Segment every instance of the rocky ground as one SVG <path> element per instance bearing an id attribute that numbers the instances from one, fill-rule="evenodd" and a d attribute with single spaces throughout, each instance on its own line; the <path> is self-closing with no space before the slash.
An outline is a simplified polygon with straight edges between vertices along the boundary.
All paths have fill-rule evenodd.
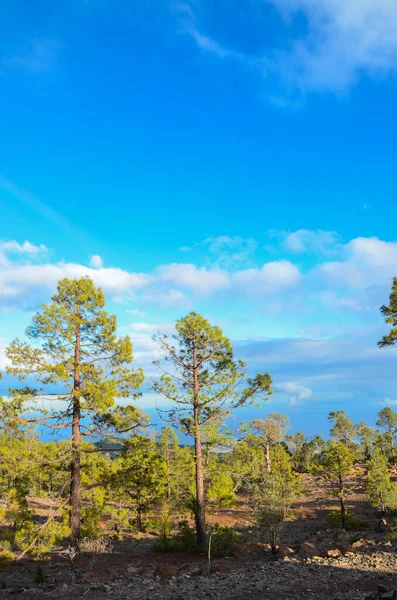
<path id="1" fill-rule="evenodd" d="M 234 548 L 232 557 L 212 560 L 210 567 L 206 556 L 186 553 L 164 554 L 152 552 L 153 539 L 148 536 L 142 539 L 135 537 L 114 544 L 111 552 L 103 552 L 104 548 L 84 553 L 73 560 L 64 552 L 54 553 L 48 561 L 35 562 L 26 557 L 22 561 L 0 566 L 0 596 L 5 598 L 42 599 L 52 600 L 85 598 L 89 600 L 108 598 L 118 600 L 194 600 L 203 598 L 229 600 L 274 600 L 283 598 L 287 600 L 322 599 L 327 600 L 391 600 L 396 597 L 397 581 L 397 541 L 390 526 L 383 531 L 376 530 L 376 516 L 366 501 L 364 493 L 365 482 L 358 471 L 350 483 L 351 494 L 348 501 L 348 510 L 369 521 L 370 529 L 366 532 L 338 535 L 327 529 L 326 515 L 337 507 L 337 501 L 331 497 L 331 491 L 321 479 L 307 478 L 305 496 L 295 504 L 295 518 L 284 527 L 278 555 L 273 556 L 267 546 L 258 542 L 252 534 L 249 508 L 245 498 L 240 496 L 238 506 L 232 509 L 211 513 L 209 521 L 238 528 L 245 533 L 245 541 Z"/>
<path id="2" fill-rule="evenodd" d="M 279 557 L 273 557 L 269 551 L 257 544 L 242 546 L 236 549 L 235 556 L 214 561 L 210 571 L 205 557 L 194 557 L 186 562 L 187 555 L 160 555 L 145 561 L 131 555 L 115 552 L 108 555 L 83 555 L 72 564 L 54 560 L 47 563 L 24 561 L 0 568 L 1 596 L 21 598 L 49 600 L 83 598 L 90 600 L 108 598 L 131 600 L 195 600 L 199 598 L 238 600 L 275 600 L 281 598 L 301 600 L 306 599 L 360 600 L 381 598 L 385 600 L 393 598 L 393 590 L 397 588 L 397 554 L 390 543 L 373 543 L 366 540 L 357 543 L 352 547 L 344 542 L 326 551 L 311 543 L 304 543 L 296 554 L 282 547 Z"/>

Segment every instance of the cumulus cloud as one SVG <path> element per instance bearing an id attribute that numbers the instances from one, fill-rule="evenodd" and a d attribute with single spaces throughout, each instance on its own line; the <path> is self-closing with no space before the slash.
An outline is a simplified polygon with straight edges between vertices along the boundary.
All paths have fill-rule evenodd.
<path id="1" fill-rule="evenodd" d="M 249 269 L 238 271 L 232 274 L 232 281 L 235 286 L 249 295 L 265 293 L 272 293 L 292 287 L 299 283 L 301 276 L 299 269 L 289 261 L 285 260 L 281 260 L 266 263 L 259 269 Z"/>
<path id="2" fill-rule="evenodd" d="M 383 285 L 389 282 L 394 275 L 395 277 L 397 270 L 397 243 L 382 241 L 375 237 L 369 238 L 360 237 L 352 240 L 346 245 L 344 249 L 346 257 L 344 260 L 328 262 L 322 264 L 315 270 L 326 284 L 331 286 L 338 287 L 344 286 L 348 288 L 364 289 L 371 285 Z"/>
<path id="3" fill-rule="evenodd" d="M 290 22 L 291 17 L 299 13 L 305 15 L 307 22 L 307 31 L 304 36 L 293 41 L 288 51 L 277 53 L 277 63 L 282 76 L 289 82 L 304 90 L 319 90 L 344 91 L 357 81 L 363 71 L 372 76 L 386 75 L 397 71 L 397 39 L 395 33 L 397 26 L 397 4 L 391 0 L 322 0 L 269 0 Z"/>
<path id="4" fill-rule="evenodd" d="M 93 255 L 90 260 L 90 266 L 95 269 L 102 269 L 103 267 L 103 260 L 101 256 L 99 255 Z"/>
<path id="5" fill-rule="evenodd" d="M 43 264 L 31 264 L 9 263 L 0 265 L 0 303 L 16 306 L 23 306 L 32 305 L 40 301 L 43 294 L 53 292 L 58 281 L 63 278 L 77 278 L 87 276 L 91 277 L 95 284 L 102 287 L 104 291 L 116 296 L 122 294 L 127 294 L 143 287 L 149 282 L 149 276 L 141 273 L 131 273 L 118 268 L 100 268 L 96 269 L 75 263 L 60 262 L 53 264 L 48 262 Z"/>
<path id="6" fill-rule="evenodd" d="M 186 309 L 191 309 L 193 305 L 192 304 L 192 299 L 186 294 L 176 289 L 172 289 L 168 290 L 157 290 L 151 293 L 146 293 L 143 298 L 144 302 L 156 306 L 162 306 L 163 308 Z"/>
<path id="7" fill-rule="evenodd" d="M 229 284 L 229 277 L 228 273 L 218 268 L 208 269 L 204 267 L 198 267 L 194 264 L 182 263 L 172 263 L 172 264 L 161 266 L 157 269 L 157 277 L 159 281 L 179 287 L 203 295 L 207 295 L 218 290 L 225 289 Z"/>
<path id="8" fill-rule="evenodd" d="M 21 243 L 15 240 L 11 240 L 5 241 L 0 240 L 0 265 L 9 263 L 8 255 L 33 256 L 38 256 L 49 252 L 44 243 L 37 246 L 26 240 L 25 242 Z"/>
<path id="9" fill-rule="evenodd" d="M 332 232 L 321 230 L 315 230 L 301 229 L 294 232 L 284 234 L 283 244 L 286 249 L 292 253 L 299 254 L 309 254 L 326 255 L 335 253 L 340 251 L 341 247 L 340 237 L 336 232 Z"/>

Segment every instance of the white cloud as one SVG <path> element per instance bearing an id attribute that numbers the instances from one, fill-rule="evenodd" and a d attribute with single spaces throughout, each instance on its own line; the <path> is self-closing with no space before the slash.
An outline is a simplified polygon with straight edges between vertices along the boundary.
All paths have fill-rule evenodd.
<path id="1" fill-rule="evenodd" d="M 201 295 L 208 295 L 214 292 L 228 287 L 229 283 L 229 277 L 228 273 L 218 268 L 208 269 L 204 267 L 198 267 L 194 264 L 176 263 L 171 264 L 158 267 L 157 272 L 157 279 L 162 282 L 171 284 Z"/>
<path id="2" fill-rule="evenodd" d="M 44 244 L 37 246 L 33 244 L 26 240 L 22 244 L 14 240 L 8 241 L 0 241 L 0 250 L 6 253 L 9 252 L 32 254 L 38 254 L 42 252 L 49 252 Z"/>
<path id="3" fill-rule="evenodd" d="M 77 278 L 85 276 L 91 277 L 95 284 L 103 288 L 105 292 L 114 295 L 127 294 L 146 286 L 150 280 L 149 276 L 139 273 L 131 273 L 118 268 L 107 268 L 93 269 L 80 264 L 61 262 L 53 264 L 48 263 L 42 264 L 23 264 L 13 263 L 0 266 L 0 300 L 7 303 L 11 302 L 16 305 L 35 301 L 37 296 L 55 290 L 57 282 L 63 278 Z"/>
<path id="4" fill-rule="evenodd" d="M 339 261 L 327 262 L 320 265 L 315 270 L 320 276 L 322 280 L 331 286 L 338 287 L 344 286 L 348 288 L 364 289 L 371 285 L 383 285 L 389 282 L 391 278 L 397 274 L 397 242 L 385 242 L 375 237 L 371 238 L 360 238 L 354 239 L 347 244 L 344 249 L 346 257 L 343 261 Z"/>
<path id="5" fill-rule="evenodd" d="M 143 299 L 144 301 L 156 306 L 160 306 L 164 308 L 192 309 L 192 299 L 187 295 L 179 290 L 175 289 L 165 290 L 166 291 L 157 290 L 151 293 L 145 295 Z"/>
<path id="6" fill-rule="evenodd" d="M 264 264 L 260 270 L 255 268 L 238 271 L 232 274 L 232 282 L 237 288 L 249 295 L 267 293 L 272 293 L 292 287 L 299 283 L 301 276 L 298 268 L 290 262 L 286 260 L 279 260 Z"/>
<path id="7" fill-rule="evenodd" d="M 243 62 L 251 68 L 255 67 L 263 73 L 268 81 L 272 76 L 282 84 L 282 91 L 271 96 L 271 101 L 280 106 L 289 106 L 295 103 L 285 100 L 285 92 L 296 92 L 300 95 L 312 91 L 321 92 L 346 93 L 364 74 L 377 78 L 397 74 L 397 3 L 393 0 L 265 0 L 279 12 L 286 25 L 284 37 L 290 40 L 287 48 L 284 39 L 282 46 L 275 46 L 262 55 L 253 56 L 249 53 L 234 50 L 231 45 L 227 47 L 214 38 L 205 34 L 193 13 L 193 7 L 198 8 L 193 1 L 184 20 L 184 29 L 192 38 L 200 49 L 221 59 L 230 58 Z M 301 34 L 293 36 L 296 30 L 294 18 L 299 16 L 304 23 Z M 250 3 L 242 1 L 241 10 L 251 11 Z M 263 31 L 266 36 L 266 23 L 263 22 Z"/>
<path id="8" fill-rule="evenodd" d="M 282 392 L 290 396 L 290 406 L 296 405 L 303 401 L 312 399 L 313 395 L 313 391 L 309 388 L 303 385 L 296 382 L 284 382 L 278 384 L 274 386 L 276 391 Z"/>
<path id="9" fill-rule="evenodd" d="M 191 246 L 184 246 L 179 249 L 182 252 L 186 253 L 198 248 L 207 248 L 210 255 L 210 263 L 229 268 L 235 267 L 240 263 L 245 263 L 254 253 L 258 246 L 257 240 L 250 238 L 244 238 L 240 236 L 233 237 L 224 235 L 209 237 L 202 241 L 195 243 Z"/>
<path id="10" fill-rule="evenodd" d="M 101 256 L 99 255 L 93 255 L 90 260 L 90 266 L 95 269 L 102 269 L 103 267 L 103 260 Z"/>
<path id="11" fill-rule="evenodd" d="M 300 13 L 307 17 L 307 31 L 304 36 L 293 41 L 289 51 L 277 53 L 277 65 L 286 81 L 304 91 L 319 90 L 344 91 L 357 81 L 362 72 L 375 76 L 383 76 L 396 71 L 397 65 L 397 39 L 395 34 L 397 27 L 397 3 L 391 0 L 268 0 L 275 5 L 290 22 L 291 16 Z"/>
<path id="12" fill-rule="evenodd" d="M 326 255 L 340 251 L 341 244 L 340 239 L 337 233 L 321 230 L 315 230 L 301 229 L 294 232 L 285 233 L 283 242 L 286 249 L 291 252 L 297 254 L 309 254 Z"/>
<path id="13" fill-rule="evenodd" d="M 37 246 L 26 240 L 22 244 L 14 240 L 4 241 L 0 240 L 0 265 L 5 265 L 9 264 L 9 255 L 32 256 L 37 256 L 42 255 L 49 252 L 44 244 Z"/>
<path id="14" fill-rule="evenodd" d="M 137 322 L 130 325 L 129 328 L 131 330 L 138 333 L 150 334 L 154 334 L 158 332 L 165 333 L 169 334 L 175 332 L 175 327 L 173 323 L 154 324 L 143 322 Z"/>
<path id="15" fill-rule="evenodd" d="M 6 366 L 10 363 L 9 362 L 6 356 L 5 351 L 8 344 L 6 339 L 0 337 L 0 373 L 5 370 Z"/>
<path id="16" fill-rule="evenodd" d="M 185 19 L 183 28 L 185 32 L 191 36 L 201 50 L 215 55 L 220 58 L 224 58 L 243 59 L 243 57 L 240 53 L 226 47 L 210 37 L 203 34 L 198 30 L 191 17 L 186 20 Z"/>

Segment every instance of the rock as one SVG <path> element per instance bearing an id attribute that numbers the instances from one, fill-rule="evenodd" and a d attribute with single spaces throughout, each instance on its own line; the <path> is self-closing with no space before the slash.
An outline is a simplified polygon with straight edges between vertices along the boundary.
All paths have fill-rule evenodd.
<path id="1" fill-rule="evenodd" d="M 228 564 L 224 562 L 218 562 L 213 565 L 213 568 L 216 573 L 230 573 L 232 570 L 231 566 Z"/>
<path id="2" fill-rule="evenodd" d="M 129 566 L 127 570 L 128 573 L 136 575 L 141 574 L 144 572 L 144 568 L 140 567 L 137 567 Z"/>
<path id="3" fill-rule="evenodd" d="M 175 577 L 178 575 L 178 571 L 177 567 L 168 563 L 161 563 L 157 565 L 155 572 L 155 576 L 165 579 L 170 579 Z"/>
<path id="4" fill-rule="evenodd" d="M 397 594 L 395 590 L 391 590 L 389 591 L 381 594 L 381 599 L 384 600 L 395 600 L 397 596 Z"/>
<path id="5" fill-rule="evenodd" d="M 103 568 L 97 568 L 97 569 L 87 572 L 86 572 L 84 576 L 86 580 L 93 581 L 103 581 L 110 580 L 112 577 L 112 573 L 109 569 Z"/>
<path id="6" fill-rule="evenodd" d="M 381 584 L 380 583 L 377 587 L 378 593 L 382 594 L 387 592 L 389 591 L 387 587 Z"/>
<path id="7" fill-rule="evenodd" d="M 234 558 L 239 559 L 246 557 L 249 553 L 249 549 L 245 546 L 241 544 L 236 544 L 233 548 L 232 555 Z"/>
<path id="8" fill-rule="evenodd" d="M 327 551 L 327 557 L 332 558 L 336 558 L 340 556 L 341 554 L 341 552 L 339 548 L 334 548 L 336 549 L 331 549 Z"/>
<path id="9" fill-rule="evenodd" d="M 352 545 L 349 543 L 343 542 L 345 543 L 341 543 L 338 547 L 342 554 L 344 555 L 349 552 L 352 553 L 353 549 Z"/>
<path id="10" fill-rule="evenodd" d="M 318 555 L 318 551 L 317 547 L 313 544 L 309 542 L 305 542 L 300 546 L 299 550 L 299 554 L 303 557 L 313 557 L 317 555 Z"/>
<path id="11" fill-rule="evenodd" d="M 280 545 L 278 548 L 278 552 L 277 552 L 279 557 L 282 558 L 286 557 L 293 553 L 293 550 L 286 545 Z"/>

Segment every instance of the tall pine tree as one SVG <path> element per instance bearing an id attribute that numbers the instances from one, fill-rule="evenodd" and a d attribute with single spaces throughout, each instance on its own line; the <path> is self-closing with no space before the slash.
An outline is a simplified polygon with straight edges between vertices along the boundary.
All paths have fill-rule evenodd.
<path id="1" fill-rule="evenodd" d="M 163 370 L 163 374 L 154 384 L 154 389 L 174 405 L 167 411 L 167 417 L 172 423 L 176 424 L 194 440 L 195 460 L 195 514 L 197 542 L 200 546 L 204 545 L 206 537 L 205 500 L 203 451 L 203 436 L 211 423 L 221 425 L 232 409 L 245 405 L 257 397 L 267 398 L 271 391 L 271 379 L 268 373 L 258 374 L 253 378 L 246 379 L 245 363 L 235 360 L 231 343 L 223 334 L 220 328 L 212 325 L 199 314 L 193 312 L 177 322 L 175 335 L 170 340 L 165 334 L 156 337 L 163 358 L 155 363 Z"/>
<path id="2" fill-rule="evenodd" d="M 131 406 L 115 407 L 116 398 L 127 398 L 143 384 L 143 372 L 131 369 L 132 347 L 129 337 L 118 338 L 116 334 L 116 319 L 104 310 L 105 300 L 103 292 L 87 277 L 73 280 L 65 279 L 60 281 L 50 304 L 43 305 L 40 312 L 36 314 L 26 332 L 30 344 L 17 339 L 7 348 L 7 356 L 11 364 L 6 371 L 22 380 L 36 381 L 34 387 L 12 390 L 11 399 L 1 402 L 1 411 L 4 419 L 16 425 L 38 424 L 52 430 L 68 429 L 70 433 L 70 541 L 73 547 L 79 549 L 81 520 L 81 443 L 85 436 L 91 439 L 128 431 L 136 427 L 139 419 L 139 411 Z M 51 400 L 55 400 L 55 407 L 51 409 Z"/>

